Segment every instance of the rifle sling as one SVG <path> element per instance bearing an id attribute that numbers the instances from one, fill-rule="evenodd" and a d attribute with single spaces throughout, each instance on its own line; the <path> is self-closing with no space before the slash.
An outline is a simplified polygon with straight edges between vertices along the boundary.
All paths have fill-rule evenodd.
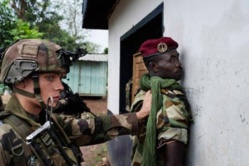
<path id="1" fill-rule="evenodd" d="M 22 120 L 14 115 L 11 115 L 7 116 L 4 120 L 3 118 L 3 122 L 9 124 L 22 138 L 24 142 L 26 141 L 26 137 L 31 133 L 32 133 L 32 131 L 29 125 L 30 124 L 28 124 L 23 120 Z M 30 147 L 32 151 L 38 159 L 43 166 L 47 166 L 43 161 L 40 156 L 41 154 L 38 155 L 37 151 L 36 150 L 33 146 L 28 146 Z M 23 159 L 24 160 L 25 160 L 24 156 Z"/>

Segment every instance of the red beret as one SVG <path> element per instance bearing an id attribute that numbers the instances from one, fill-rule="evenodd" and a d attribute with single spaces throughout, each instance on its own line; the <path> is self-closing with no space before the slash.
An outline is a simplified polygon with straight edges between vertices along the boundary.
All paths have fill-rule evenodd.
<path id="1" fill-rule="evenodd" d="M 141 53 L 143 58 L 150 57 L 154 55 L 158 55 L 169 51 L 178 47 L 178 43 L 173 40 L 172 38 L 168 37 L 161 37 L 163 38 L 155 39 L 150 39 L 146 41 L 140 46 L 139 50 Z"/>

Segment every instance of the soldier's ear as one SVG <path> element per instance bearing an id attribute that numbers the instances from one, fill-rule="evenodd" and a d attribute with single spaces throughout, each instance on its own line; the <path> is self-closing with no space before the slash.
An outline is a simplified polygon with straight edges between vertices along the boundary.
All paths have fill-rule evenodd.
<path id="1" fill-rule="evenodd" d="M 150 62 L 149 65 L 148 65 L 151 72 L 156 73 L 158 72 L 158 67 L 156 63 L 154 62 Z"/>
<path id="2" fill-rule="evenodd" d="M 14 86 L 18 88 L 24 88 L 25 86 L 24 80 L 21 81 L 20 80 L 17 84 L 16 82 Z"/>
<path id="3" fill-rule="evenodd" d="M 20 81 L 14 85 L 18 88 L 22 88 L 22 89 L 26 87 L 27 85 L 28 87 L 28 82 L 31 82 L 29 81 L 33 82 L 32 81 L 33 80 L 27 78 L 23 79 L 22 81 Z"/>

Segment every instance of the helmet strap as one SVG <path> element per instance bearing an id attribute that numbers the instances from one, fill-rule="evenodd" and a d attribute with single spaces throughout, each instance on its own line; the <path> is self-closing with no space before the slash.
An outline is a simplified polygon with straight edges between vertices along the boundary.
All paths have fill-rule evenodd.
<path id="1" fill-rule="evenodd" d="M 13 87 L 13 91 L 27 97 L 31 98 L 35 98 L 35 95 L 32 93 L 25 91 L 14 86 Z"/>
<path id="2" fill-rule="evenodd" d="M 45 108 L 45 104 L 41 97 L 40 93 L 39 78 L 39 74 L 37 73 L 33 73 L 31 77 L 33 81 L 34 87 L 34 93 L 35 97 L 39 102 L 43 108 Z"/>

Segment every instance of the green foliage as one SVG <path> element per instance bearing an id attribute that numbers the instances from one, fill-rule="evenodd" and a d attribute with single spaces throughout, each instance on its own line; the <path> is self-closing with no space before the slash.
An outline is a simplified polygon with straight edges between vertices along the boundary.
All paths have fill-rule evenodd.
<path id="1" fill-rule="evenodd" d="M 38 28 L 34 26 L 35 27 L 31 28 L 30 24 L 19 19 L 13 14 L 14 12 L 10 5 L 8 0 L 5 0 L 0 2 L 0 29 L 1 29 L 0 33 L 1 39 L 0 47 L 3 48 L 7 47 L 9 45 L 19 39 L 30 38 L 42 38 L 43 34 L 44 33 L 39 32 Z"/>
<path id="2" fill-rule="evenodd" d="M 31 27 L 35 26 L 36 24 L 42 20 L 50 18 L 50 16 L 54 14 L 55 12 L 51 11 L 50 8 L 51 4 L 50 0 L 11 0 L 11 2 L 10 2 L 13 9 L 14 10 L 17 17 L 22 20 L 25 21 L 29 22 Z M 55 11 L 55 9 L 53 10 Z"/>
<path id="3" fill-rule="evenodd" d="M 14 29 L 16 26 L 16 18 L 14 14 L 13 15 L 13 11 L 10 6 L 8 0 L 2 0 L 4 1 L 0 1 L 0 38 L 1 40 L 0 45 L 1 49 L 3 47 L 5 47 L 12 43 L 12 40 L 10 40 L 14 37 L 11 34 L 10 29 Z"/>
<path id="4" fill-rule="evenodd" d="M 84 41 L 86 33 L 82 30 L 81 26 L 80 21 L 78 21 L 81 17 L 81 9 L 79 3 L 81 4 L 81 1 L 73 2 L 69 1 L 67 5 L 62 3 L 49 0 L 31 0 L 27 1 L 13 0 L 0 0 L 0 48 L 6 47 L 18 39 L 29 38 L 38 38 L 47 39 L 56 43 L 63 47 L 65 49 L 74 50 L 78 47 L 85 48 L 89 53 L 94 53 L 99 51 L 99 45 L 89 42 Z M 67 20 L 66 25 L 64 21 L 63 27 L 60 24 L 62 20 Z M 69 5 L 74 3 L 78 7 L 76 8 Z M 59 11 L 63 11 L 61 14 L 60 16 Z M 71 27 L 67 27 L 69 24 L 70 23 Z M 71 11 L 67 14 L 66 11 Z M 74 29 L 76 31 L 71 31 Z M 64 10 L 61 8 L 65 8 Z M 72 14 L 75 13 L 76 15 Z"/>
<path id="5" fill-rule="evenodd" d="M 63 18 L 63 17 L 56 14 L 54 14 L 49 18 L 41 20 L 40 22 L 36 24 L 39 27 L 39 31 L 44 33 L 43 39 L 47 39 L 56 43 L 62 47 L 66 49 L 70 49 L 73 48 L 72 44 L 75 43 L 75 42 L 71 36 L 70 36 L 66 30 L 61 29 L 59 23 Z"/>
<path id="6" fill-rule="evenodd" d="M 37 27 L 33 27 L 31 30 L 30 25 L 28 22 L 23 22 L 23 21 L 19 19 L 20 20 L 17 20 L 16 28 L 11 30 L 10 32 L 13 37 L 14 41 L 21 39 L 25 39 L 38 38 L 42 38 L 43 35 L 44 34 L 39 32 Z"/>
<path id="7" fill-rule="evenodd" d="M 108 48 L 105 48 L 104 50 L 104 54 L 108 54 Z"/>

